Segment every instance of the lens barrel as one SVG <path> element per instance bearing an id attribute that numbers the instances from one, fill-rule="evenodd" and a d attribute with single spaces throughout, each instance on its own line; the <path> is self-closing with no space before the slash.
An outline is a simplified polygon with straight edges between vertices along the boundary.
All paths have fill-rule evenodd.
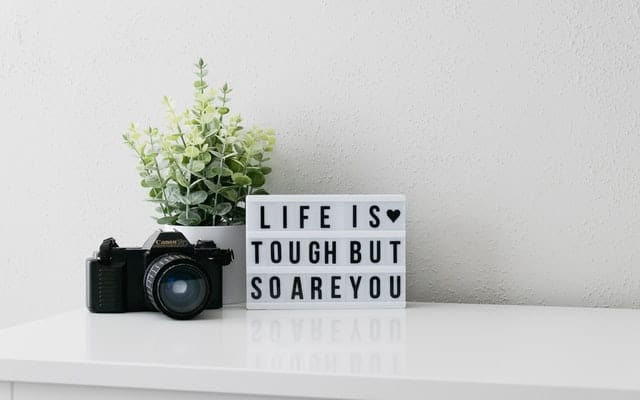
<path id="1" fill-rule="evenodd" d="M 145 274 L 145 289 L 147 298 L 156 310 L 174 319 L 189 319 L 194 317 L 205 309 L 209 301 L 211 293 L 211 286 L 208 276 L 199 264 L 192 258 L 186 255 L 169 253 L 158 257 L 149 264 Z"/>

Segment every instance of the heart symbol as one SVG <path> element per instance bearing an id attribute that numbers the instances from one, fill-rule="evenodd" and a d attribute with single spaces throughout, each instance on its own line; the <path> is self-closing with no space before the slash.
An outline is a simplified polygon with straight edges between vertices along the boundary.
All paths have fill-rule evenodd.
<path id="1" fill-rule="evenodd" d="M 393 210 L 389 209 L 386 213 L 388 217 L 391 221 L 395 223 L 395 222 L 399 217 L 401 214 L 400 210 L 399 209 Z"/>

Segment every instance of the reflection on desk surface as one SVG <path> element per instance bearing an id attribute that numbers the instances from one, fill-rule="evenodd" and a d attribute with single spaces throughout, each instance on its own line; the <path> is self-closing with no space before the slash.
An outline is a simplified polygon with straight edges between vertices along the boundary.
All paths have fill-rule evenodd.
<path id="1" fill-rule="evenodd" d="M 364 310 L 245 310 L 242 305 L 204 312 L 200 318 L 189 321 L 174 321 L 158 313 L 96 314 L 78 310 L 0 331 L 0 361 L 7 370 L 13 370 L 11 360 L 54 361 L 88 368 L 100 364 L 153 367 L 160 366 L 169 371 L 205 370 L 287 372 L 318 375 L 361 376 L 471 382 L 500 382 L 512 384 L 615 388 L 640 390 L 639 375 L 640 342 L 636 339 L 640 326 L 640 310 L 586 309 L 580 308 L 410 303 L 406 309 Z"/>
<path id="2" fill-rule="evenodd" d="M 120 314 L 118 320 L 106 315 L 88 315 L 85 336 L 87 356 L 92 359 L 138 362 L 142 359 L 148 362 L 163 364 L 181 364 L 187 360 L 190 365 L 220 365 L 263 370 L 296 371 L 363 374 L 396 374 L 401 372 L 404 356 L 405 336 L 405 310 L 296 310 L 246 311 L 235 307 L 222 310 L 205 312 L 202 318 L 191 321 L 169 321 L 162 315 L 149 313 L 137 314 L 140 324 L 123 322 L 134 322 L 134 314 Z"/>
<path id="3" fill-rule="evenodd" d="M 305 371 L 317 373 L 341 373 L 375 375 L 395 375 L 401 372 L 404 367 L 405 355 L 405 310 L 345 310 L 326 312 L 297 310 L 279 314 L 253 312 L 248 315 L 247 324 L 247 366 L 254 369 L 280 371 Z"/>

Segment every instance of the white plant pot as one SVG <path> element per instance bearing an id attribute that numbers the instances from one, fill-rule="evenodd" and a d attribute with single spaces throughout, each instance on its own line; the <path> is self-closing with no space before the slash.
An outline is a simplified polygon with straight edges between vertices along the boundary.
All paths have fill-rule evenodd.
<path id="1" fill-rule="evenodd" d="M 180 231 L 190 242 L 194 244 L 199 240 L 213 240 L 219 248 L 227 249 L 232 249 L 234 253 L 234 261 L 230 264 L 223 267 L 223 304 L 233 304 L 245 302 L 246 296 L 246 290 L 245 235 L 246 230 L 244 225 L 226 226 L 189 226 L 163 225 L 161 230 L 168 231 Z"/>

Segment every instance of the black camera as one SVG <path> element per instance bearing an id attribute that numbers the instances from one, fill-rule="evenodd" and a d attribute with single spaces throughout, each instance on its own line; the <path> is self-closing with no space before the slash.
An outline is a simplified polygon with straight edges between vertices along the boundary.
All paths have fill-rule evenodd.
<path id="1" fill-rule="evenodd" d="M 96 313 L 115 313 L 141 311 L 159 311 L 174 319 L 190 319 L 205 309 L 216 309 L 222 307 L 222 267 L 231 263 L 233 259 L 233 251 L 229 249 L 219 249 L 213 241 L 199 241 L 194 246 L 179 232 L 168 232 L 156 231 L 145 243 L 142 247 L 130 248 L 119 247 L 113 238 L 105 239 L 96 254 L 86 262 L 87 295 L 87 306 L 90 311 Z"/>

